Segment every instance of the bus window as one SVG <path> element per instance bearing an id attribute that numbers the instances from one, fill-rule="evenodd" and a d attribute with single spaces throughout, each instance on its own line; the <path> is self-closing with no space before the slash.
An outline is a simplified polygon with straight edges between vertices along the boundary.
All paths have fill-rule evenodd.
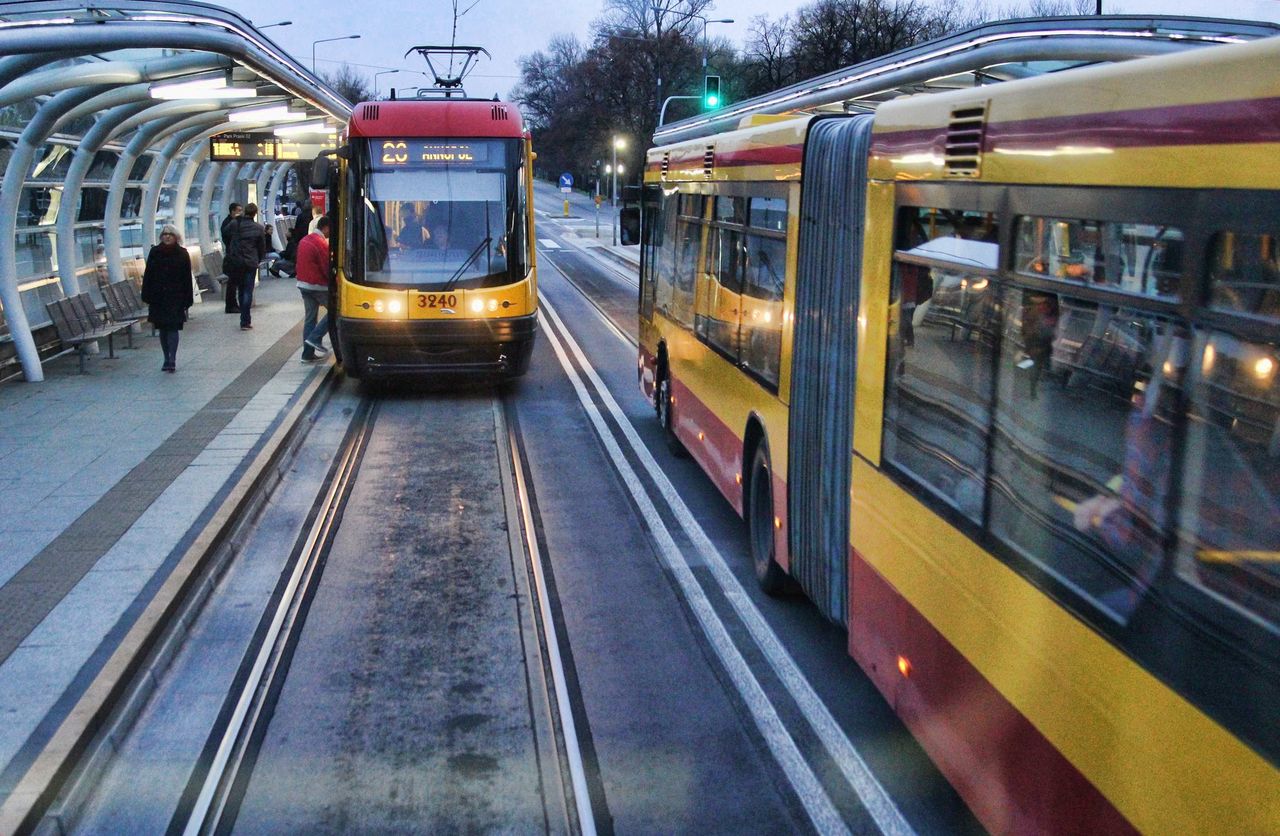
<path id="1" fill-rule="evenodd" d="M 751 197 L 749 201 L 749 224 L 753 228 L 785 233 L 787 220 L 787 200 L 783 198 Z"/>
<path id="2" fill-rule="evenodd" d="M 668 313 L 674 320 L 687 328 L 694 327 L 694 298 L 696 281 L 700 265 L 698 264 L 702 233 L 702 218 L 704 199 L 701 195 L 681 194 L 679 205 L 679 215 L 672 243 L 674 248 L 672 270 L 674 278 L 671 304 Z"/>
<path id="3" fill-rule="evenodd" d="M 885 409 L 884 458 L 975 522 L 981 522 L 992 390 L 995 271 L 998 264 L 997 225 L 993 214 L 951 210 L 905 207 L 898 214 L 891 306 L 890 340 Z"/>
<path id="4" fill-rule="evenodd" d="M 1209 264 L 1211 288 L 1211 304 L 1215 307 L 1275 319 L 1280 318 L 1280 255 L 1276 234 L 1240 234 L 1221 232 L 1214 235 L 1211 242 Z"/>
<path id="5" fill-rule="evenodd" d="M 715 208 L 714 219 L 718 222 L 745 225 L 747 216 L 747 206 L 746 199 L 742 197 L 718 196 L 715 200 Z"/>
<path id="6" fill-rule="evenodd" d="M 1196 364 L 1193 368 L 1182 483 L 1181 537 L 1177 563 L 1179 576 L 1214 597 L 1268 623 L 1274 629 L 1280 627 L 1280 384 L 1280 351 L 1277 346 L 1240 339 L 1222 331 L 1200 331 L 1197 336 Z"/>
<path id="7" fill-rule="evenodd" d="M 743 305 L 742 294 L 742 282 L 745 257 L 745 234 L 739 230 L 712 226 L 708 246 L 708 263 L 699 289 L 695 312 L 695 330 L 708 343 L 736 362 L 739 352 L 740 311 Z M 717 207 L 724 200 L 718 198 Z"/>
<path id="8" fill-rule="evenodd" d="M 1132 615 L 1163 560 L 1174 424 L 1188 348 L 1185 333 L 1169 322 L 1140 311 L 1090 302 L 1065 295 L 1009 286 L 1003 296 L 1004 326 L 998 368 L 990 484 L 990 529 L 993 534 L 1122 623 Z"/>
<path id="9" fill-rule="evenodd" d="M 1018 219 L 1014 261 L 1018 273 L 1110 287 L 1146 296 L 1171 297 L 1177 296 L 1184 263 L 1182 230 L 1167 226 L 1023 216 Z"/>
<path id="10" fill-rule="evenodd" d="M 643 232 L 648 238 L 643 245 L 646 251 L 646 272 L 644 289 L 641 294 L 642 316 L 648 316 L 654 307 L 663 311 L 669 311 L 673 289 L 674 273 L 673 269 L 674 249 L 670 243 L 677 220 L 677 195 L 663 196 L 656 187 L 648 186 L 645 193 L 658 192 L 649 199 L 652 203 Z"/>
<path id="11" fill-rule="evenodd" d="M 746 259 L 742 298 L 741 331 L 741 363 L 743 367 L 776 388 L 779 380 L 782 322 L 781 315 L 786 263 L 786 239 L 751 234 L 746 236 Z"/>

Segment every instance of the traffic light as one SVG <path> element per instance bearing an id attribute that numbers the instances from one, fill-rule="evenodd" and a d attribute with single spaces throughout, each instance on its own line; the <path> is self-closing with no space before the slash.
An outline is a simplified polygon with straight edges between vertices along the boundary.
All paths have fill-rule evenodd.
<path id="1" fill-rule="evenodd" d="M 721 89 L 721 78 L 717 75 L 708 75 L 704 77 L 704 88 L 703 101 L 704 109 L 711 110 L 719 108 L 722 104 Z"/>

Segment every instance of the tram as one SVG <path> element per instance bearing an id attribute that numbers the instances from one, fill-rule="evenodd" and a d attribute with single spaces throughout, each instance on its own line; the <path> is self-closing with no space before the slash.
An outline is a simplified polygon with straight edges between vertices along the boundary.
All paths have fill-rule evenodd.
<path id="1" fill-rule="evenodd" d="M 745 117 L 736 129 L 652 148 L 646 158 L 637 376 L 672 444 L 692 455 L 745 521 L 760 585 L 777 593 L 793 579 L 829 618 L 848 627 L 848 649 L 987 828 L 995 832 L 1275 832 L 1280 815 L 1280 196 L 1280 39 L 1268 38 L 891 101 L 866 114 Z"/>
<path id="2" fill-rule="evenodd" d="M 537 290 L 531 193 L 533 155 L 529 136 L 517 107 L 497 100 L 468 98 L 458 90 L 424 90 L 422 98 L 367 102 L 356 105 L 335 159 L 318 158 L 314 179 L 329 189 L 329 207 L 334 223 L 333 343 L 348 375 L 354 378 L 411 374 L 523 375 L 527 370 L 536 332 Z"/>

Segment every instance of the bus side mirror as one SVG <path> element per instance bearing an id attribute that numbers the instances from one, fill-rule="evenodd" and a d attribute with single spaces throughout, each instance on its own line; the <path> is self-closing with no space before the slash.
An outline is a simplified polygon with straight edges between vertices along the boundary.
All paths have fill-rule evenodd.
<path id="1" fill-rule="evenodd" d="M 315 160 L 312 167 L 311 180 L 311 188 L 328 190 L 330 184 L 333 165 L 331 158 L 327 155 L 320 155 Z"/>

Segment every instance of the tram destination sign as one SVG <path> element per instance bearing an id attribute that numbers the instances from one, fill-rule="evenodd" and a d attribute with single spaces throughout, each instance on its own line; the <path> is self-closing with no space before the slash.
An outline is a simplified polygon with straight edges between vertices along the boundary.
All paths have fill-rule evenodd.
<path id="1" fill-rule="evenodd" d="M 472 166 L 489 163 L 493 145 L 491 141 L 427 140 L 412 139 L 408 140 L 389 139 L 376 141 L 374 147 L 382 166 L 391 168 L 412 167 L 416 168 L 451 165 Z"/>
<path id="2" fill-rule="evenodd" d="M 228 132 L 210 137 L 210 160 L 215 161 L 273 161 L 277 159 L 278 140 L 272 133 Z"/>

